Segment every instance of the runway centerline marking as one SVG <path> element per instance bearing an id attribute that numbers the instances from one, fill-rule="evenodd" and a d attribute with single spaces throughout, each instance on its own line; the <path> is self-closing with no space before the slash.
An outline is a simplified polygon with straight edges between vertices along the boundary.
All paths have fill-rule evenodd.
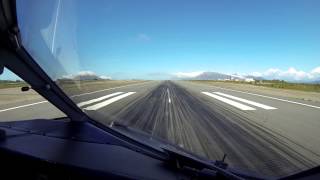
<path id="1" fill-rule="evenodd" d="M 258 107 L 263 108 L 261 109 L 272 110 L 277 109 L 277 108 L 266 105 L 252 101 L 245 99 L 234 96 L 227 94 L 226 94 L 219 92 L 212 92 L 214 93 L 228 98 L 236 100 L 242 102 Z"/>
<path id="2" fill-rule="evenodd" d="M 98 103 L 94 105 L 84 108 L 86 110 L 97 110 L 110 104 L 126 97 L 131 95 L 135 93 L 136 92 L 129 92 L 124 94 L 123 94 L 112 98 L 107 100 L 100 103 Z"/>
<path id="3" fill-rule="evenodd" d="M 171 103 L 170 93 L 168 88 L 167 87 L 168 100 L 169 103 Z"/>
<path id="4" fill-rule="evenodd" d="M 228 104 L 237 108 L 245 111 L 250 110 L 256 110 L 256 109 L 246 105 L 240 103 L 226 98 L 219 96 L 218 95 L 207 92 L 201 92 L 206 95 L 214 98 Z"/>
<path id="5" fill-rule="evenodd" d="M 301 105 L 313 108 L 320 109 L 320 106 L 318 106 L 302 103 L 288 100 L 279 98 L 277 98 L 269 96 L 257 94 L 243 91 L 236 90 L 224 88 L 216 86 L 210 86 L 212 87 L 221 89 L 230 91 L 242 93 L 252 95 L 266 98 L 276 100 L 290 103 L 294 104 Z"/>
<path id="6" fill-rule="evenodd" d="M 76 104 L 80 107 L 90 104 L 101 101 L 108 98 L 118 95 L 124 93 L 122 92 L 118 92 L 110 94 L 97 98 L 93 99 Z"/>

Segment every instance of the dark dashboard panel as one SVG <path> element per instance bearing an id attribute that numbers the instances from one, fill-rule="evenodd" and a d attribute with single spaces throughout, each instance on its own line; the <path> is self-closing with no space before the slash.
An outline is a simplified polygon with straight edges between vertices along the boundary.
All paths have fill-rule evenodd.
<path id="1" fill-rule="evenodd" d="M 100 178 L 104 178 L 108 177 L 117 178 L 152 179 L 180 179 L 186 177 L 166 164 L 164 162 L 127 148 L 124 142 L 87 122 L 71 122 L 65 119 L 59 120 L 40 120 L 0 123 L 0 129 L 5 131 L 6 135 L 0 142 L 1 171 L 10 176 L 22 176 L 34 179 L 70 179 L 87 178 L 91 177 Z"/>

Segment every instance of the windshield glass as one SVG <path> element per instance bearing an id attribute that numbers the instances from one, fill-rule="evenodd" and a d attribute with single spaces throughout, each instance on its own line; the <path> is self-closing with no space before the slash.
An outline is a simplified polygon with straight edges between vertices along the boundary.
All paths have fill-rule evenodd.
<path id="1" fill-rule="evenodd" d="M 57 0 L 45 1 L 31 0 L 27 1 L 17 0 L 17 15 L 24 48 L 65 93 L 87 114 L 93 119 L 109 126 L 115 122 L 146 132 L 152 137 L 161 138 L 196 154 L 211 160 L 219 160 L 227 153 L 226 161 L 231 168 L 275 177 L 284 176 L 314 167 L 320 164 L 320 71 L 320 1 L 314 0 L 297 1 L 287 0 L 280 1 L 276 0 L 258 1 L 245 0 L 235 1 L 183 1 L 117 0 L 95 1 L 73 0 L 65 1 Z"/>
<path id="2" fill-rule="evenodd" d="M 2 75 L 1 73 L 0 75 L 0 122 L 7 122 L 27 120 L 38 119 L 60 119 L 67 116 L 34 90 L 30 87 L 31 86 L 9 70 L 5 68 Z M 22 90 L 22 88 L 27 88 L 29 86 L 28 90 Z"/>

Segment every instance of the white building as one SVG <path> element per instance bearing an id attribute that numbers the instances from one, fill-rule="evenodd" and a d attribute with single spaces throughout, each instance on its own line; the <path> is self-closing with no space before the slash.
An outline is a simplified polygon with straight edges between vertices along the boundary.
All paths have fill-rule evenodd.
<path id="1" fill-rule="evenodd" d="M 252 78 L 245 78 L 244 81 L 247 82 L 253 82 L 256 81 Z"/>

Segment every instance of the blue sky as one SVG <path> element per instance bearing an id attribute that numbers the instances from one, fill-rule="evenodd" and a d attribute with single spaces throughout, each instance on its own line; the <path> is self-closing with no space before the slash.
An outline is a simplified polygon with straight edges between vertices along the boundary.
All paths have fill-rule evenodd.
<path id="1" fill-rule="evenodd" d="M 316 68 L 320 66 L 320 0 L 232 0 L 216 1 L 210 0 L 196 1 L 186 0 L 182 1 L 128 0 L 112 0 L 92 2 L 93 1 L 72 1 L 68 3 L 56 0 L 49 8 L 53 7 L 51 16 L 42 16 L 36 20 L 41 21 L 50 17 L 51 21 L 55 20 L 57 7 L 60 6 L 55 38 L 54 53 L 59 46 L 65 50 L 57 56 L 65 68 L 67 73 L 60 75 L 75 74 L 81 71 L 91 71 L 99 75 L 110 76 L 114 79 L 142 78 L 149 79 L 163 79 L 170 78 L 178 73 L 187 73 L 207 71 L 211 71 L 232 74 L 232 73 L 265 75 L 271 72 L 286 74 L 282 77 L 305 73 L 302 78 L 310 77 L 313 72 L 317 72 Z M 10 77 L 10 75 L 2 75 L 1 79 Z M 37 8 L 44 8 L 39 5 L 32 10 L 37 11 Z M 46 36 L 52 38 L 52 31 Z M 49 41 L 48 46 L 53 45 Z"/>

